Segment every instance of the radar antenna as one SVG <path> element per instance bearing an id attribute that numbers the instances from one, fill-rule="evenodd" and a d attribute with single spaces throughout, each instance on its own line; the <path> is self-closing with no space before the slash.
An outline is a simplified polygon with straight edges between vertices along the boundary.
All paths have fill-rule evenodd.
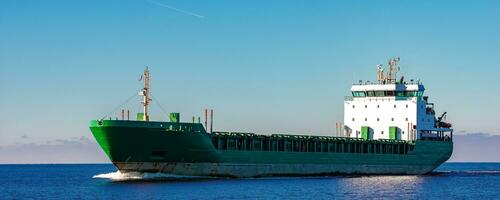
<path id="1" fill-rule="evenodd" d="M 388 70 L 386 78 L 387 82 L 388 82 L 392 83 L 396 81 L 396 73 L 400 71 L 400 68 L 398 64 L 400 60 L 400 58 L 398 57 L 396 58 L 391 58 L 388 63 Z"/>
<path id="2" fill-rule="evenodd" d="M 377 79 L 379 83 L 383 83 L 384 79 L 384 74 L 383 70 L 384 72 L 383 66 L 382 64 L 378 64 L 377 66 L 376 64 L 377 70 Z"/>

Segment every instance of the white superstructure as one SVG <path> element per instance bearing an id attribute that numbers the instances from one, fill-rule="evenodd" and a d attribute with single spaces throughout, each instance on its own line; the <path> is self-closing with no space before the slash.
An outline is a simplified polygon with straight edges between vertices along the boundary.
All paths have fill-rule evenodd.
<path id="1" fill-rule="evenodd" d="M 374 139 L 386 139 L 407 140 L 411 141 L 423 138 L 444 137 L 445 133 L 452 132 L 451 125 L 442 121 L 446 113 L 437 118 L 435 114 L 434 104 L 429 102 L 427 96 L 423 96 L 425 88 L 419 81 L 413 81 L 407 82 L 402 76 L 398 81 L 396 75 L 399 70 L 398 64 L 399 58 L 389 59 L 388 71 L 385 75 L 381 65 L 377 65 L 377 83 L 361 82 L 353 85 L 351 89 L 353 95 L 346 97 L 344 104 L 344 117 L 343 136 L 355 138 Z"/>

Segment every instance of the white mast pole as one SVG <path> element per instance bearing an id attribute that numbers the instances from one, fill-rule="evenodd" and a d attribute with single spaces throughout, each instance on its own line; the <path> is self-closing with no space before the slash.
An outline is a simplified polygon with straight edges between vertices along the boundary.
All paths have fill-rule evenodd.
<path id="1" fill-rule="evenodd" d="M 143 101 L 142 100 L 143 108 L 143 114 L 144 112 L 143 119 L 145 121 L 149 121 L 149 119 L 148 106 L 151 100 L 149 97 L 150 96 L 149 91 L 150 93 L 150 76 L 149 71 L 147 66 L 143 74 L 144 87 L 142 91 Z"/>

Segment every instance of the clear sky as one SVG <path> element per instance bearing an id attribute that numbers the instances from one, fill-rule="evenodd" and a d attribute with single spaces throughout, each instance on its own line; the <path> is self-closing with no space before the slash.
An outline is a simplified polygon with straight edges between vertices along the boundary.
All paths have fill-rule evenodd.
<path id="1" fill-rule="evenodd" d="M 435 102 L 438 113 L 446 111 L 457 132 L 499 134 L 500 105 L 497 101 L 500 97 L 500 1 L 284 1 L 254 0 L 250 1 L 218 0 L 209 1 L 139 0 L 97 0 L 71 1 L 1 0 L 0 5 L 0 142 L 0 146 L 33 143 L 84 137 L 92 138 L 88 126 L 89 120 L 103 117 L 140 89 L 141 83 L 137 81 L 145 66 L 150 66 L 152 77 L 152 93 L 168 112 L 180 112 L 182 120 L 190 120 L 193 115 L 201 116 L 205 106 L 215 110 L 214 129 L 259 132 L 277 132 L 330 135 L 335 131 L 335 122 L 342 122 L 344 96 L 349 95 L 350 85 L 361 79 L 372 80 L 376 78 L 375 64 L 386 63 L 389 57 L 401 56 L 402 73 L 407 77 L 423 80 L 431 101 Z M 139 96 L 124 106 L 134 113 L 140 110 Z M 153 103 L 153 119 L 166 120 L 167 116 Z"/>

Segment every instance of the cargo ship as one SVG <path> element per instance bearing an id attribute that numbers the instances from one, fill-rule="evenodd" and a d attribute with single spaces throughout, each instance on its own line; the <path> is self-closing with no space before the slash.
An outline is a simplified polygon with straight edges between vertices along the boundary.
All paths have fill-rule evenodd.
<path id="1" fill-rule="evenodd" d="M 122 110 L 122 118 L 91 120 L 90 125 L 91 132 L 102 149 L 120 172 L 160 172 L 178 175 L 197 176 L 235 177 L 294 176 L 306 176 L 348 174 L 403 174 L 416 175 L 429 173 L 451 157 L 453 149 L 453 129 L 450 123 L 445 122 L 446 112 L 441 115 L 436 115 L 433 103 L 429 102 L 429 97 L 424 95 L 425 87 L 420 81 L 406 80 L 403 76 L 397 77 L 399 58 L 391 58 L 385 70 L 382 65 L 377 65 L 377 82 L 360 81 L 352 85 L 351 90 L 352 96 L 345 97 L 344 106 L 344 123 L 336 123 L 336 132 L 329 136 L 323 136 L 308 134 L 259 134 L 247 132 L 230 132 L 212 131 L 213 111 L 205 110 L 204 124 L 199 118 L 186 122 L 181 122 L 179 113 L 169 113 L 169 121 L 154 121 L 149 118 L 148 107 L 152 101 L 150 93 L 150 75 L 147 67 L 141 77 L 145 85 L 140 92 L 143 111 L 137 114 L 135 120 L 130 120 L 130 112 Z"/>

